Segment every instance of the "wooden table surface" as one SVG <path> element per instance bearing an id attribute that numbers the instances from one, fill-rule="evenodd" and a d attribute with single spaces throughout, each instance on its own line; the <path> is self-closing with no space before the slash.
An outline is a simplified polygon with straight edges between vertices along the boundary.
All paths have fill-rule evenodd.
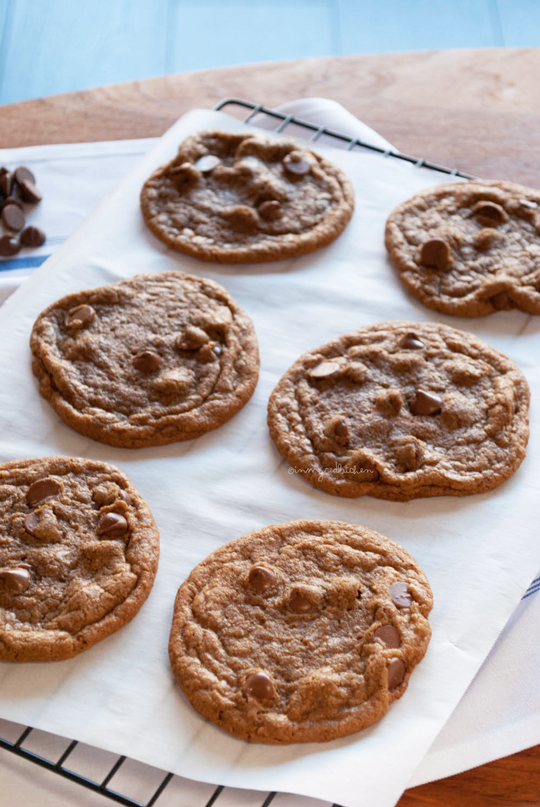
<path id="1" fill-rule="evenodd" d="M 324 96 L 339 101 L 402 151 L 486 178 L 509 179 L 540 188 L 540 49 L 486 49 L 447 51 L 412 52 L 311 59 L 201 71 L 115 85 L 0 107 L 0 147 L 160 136 L 181 114 L 195 107 L 210 108 L 225 97 L 239 97 L 272 106 L 304 96 Z M 398 807 L 540 807 L 540 746 L 444 780 L 407 790 Z"/>

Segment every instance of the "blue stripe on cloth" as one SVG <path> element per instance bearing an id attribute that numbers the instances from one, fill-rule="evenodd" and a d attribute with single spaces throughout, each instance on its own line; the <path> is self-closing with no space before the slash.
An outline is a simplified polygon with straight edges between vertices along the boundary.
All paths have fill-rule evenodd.
<path id="1" fill-rule="evenodd" d="M 0 271 L 6 271 L 11 270 L 37 267 L 43 264 L 51 255 L 42 255 L 40 256 L 26 256 L 3 261 L 0 262 Z"/>
<path id="2" fill-rule="evenodd" d="M 524 599 L 536 593 L 540 590 L 540 581 L 537 581 L 537 582 L 530 585 L 525 594 L 524 594 L 522 599 Z"/>

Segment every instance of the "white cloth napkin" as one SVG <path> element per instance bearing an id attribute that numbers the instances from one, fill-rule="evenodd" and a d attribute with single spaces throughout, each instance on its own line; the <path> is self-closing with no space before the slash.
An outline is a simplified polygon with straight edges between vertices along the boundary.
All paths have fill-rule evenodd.
<path id="1" fill-rule="evenodd" d="M 454 773 L 540 742 L 540 687 L 534 674 L 536 657 L 540 652 L 534 642 L 534 624 L 540 604 L 533 585 L 528 597 L 522 601 L 462 700 L 417 770 L 410 784 L 417 784 Z M 28 221 L 43 227 L 49 235 L 43 248 L 0 263 L 0 295 L 6 296 L 65 239 L 99 199 L 154 141 L 148 140 L 109 143 L 35 147 L 0 151 L 0 164 L 11 166 L 26 164 L 36 173 L 38 185 L 44 194 L 44 202 L 33 210 Z M 347 133 L 389 149 L 390 144 L 359 121 L 338 104 L 322 99 L 303 99 L 281 107 L 285 112 Z M 83 804 L 84 794 L 77 789 L 78 803 Z"/>

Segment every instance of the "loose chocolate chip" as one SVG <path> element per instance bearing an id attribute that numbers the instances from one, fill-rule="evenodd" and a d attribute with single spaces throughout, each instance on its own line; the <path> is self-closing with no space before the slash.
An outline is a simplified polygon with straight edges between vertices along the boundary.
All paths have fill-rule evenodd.
<path id="1" fill-rule="evenodd" d="M 398 608 L 409 608 L 412 602 L 412 598 L 410 593 L 408 584 L 404 582 L 395 582 L 390 585 L 390 595 L 393 602 Z"/>
<path id="2" fill-rule="evenodd" d="M 501 291 L 490 298 L 492 304 L 496 310 L 510 310 L 514 308 L 514 304 L 510 296 L 505 291 Z"/>
<path id="3" fill-rule="evenodd" d="M 289 605 L 291 610 L 295 613 L 301 614 L 309 612 L 312 608 L 312 604 L 298 592 L 294 592 L 289 602 Z"/>
<path id="4" fill-rule="evenodd" d="M 0 169 L 0 192 L 4 197 L 9 197 L 11 193 L 13 182 L 13 176 L 11 172 L 4 168 Z"/>
<path id="5" fill-rule="evenodd" d="M 0 570 L 0 585 L 8 592 L 12 594 L 18 594 L 27 590 L 31 583 L 31 574 L 27 569 L 21 568 Z"/>
<path id="6" fill-rule="evenodd" d="M 1 215 L 3 224 L 8 228 L 14 231 L 18 232 L 24 228 L 25 224 L 25 217 L 23 211 L 15 204 L 4 205 Z"/>
<path id="7" fill-rule="evenodd" d="M 523 207 L 533 210 L 538 208 L 538 203 L 534 201 L 524 199 L 520 199 L 519 202 Z"/>
<path id="8" fill-rule="evenodd" d="M 163 363 L 162 357 L 154 351 L 150 350 L 146 350 L 139 353 L 133 357 L 133 364 L 135 368 L 141 372 L 148 374 L 153 373 L 159 370 Z"/>
<path id="9" fill-rule="evenodd" d="M 53 478 L 48 477 L 35 481 L 29 488 L 26 495 L 28 503 L 32 506 L 50 497 L 59 495 L 63 489 L 62 484 Z"/>
<path id="10" fill-rule="evenodd" d="M 132 499 L 130 495 L 127 491 L 123 490 L 120 490 L 118 497 L 122 500 L 128 505 L 132 505 Z"/>
<path id="11" fill-rule="evenodd" d="M 21 247 L 20 243 L 18 239 L 6 234 L 0 237 L 0 256 L 5 257 L 10 257 L 17 254 L 20 251 Z"/>
<path id="12" fill-rule="evenodd" d="M 415 415 L 430 415 L 440 413 L 442 406 L 442 399 L 438 396 L 432 393 L 417 388 L 416 394 L 410 405 L 410 411 Z"/>
<path id="13" fill-rule="evenodd" d="M 19 166 L 14 173 L 14 179 L 20 186 L 24 181 L 28 181 L 35 184 L 35 177 L 31 171 L 27 168 L 23 166 Z"/>
<path id="14" fill-rule="evenodd" d="M 449 267 L 451 256 L 449 245 L 443 239 L 432 239 L 422 244 L 420 255 L 420 261 L 425 266 L 441 270 L 445 270 Z"/>
<path id="15" fill-rule="evenodd" d="M 278 578 L 276 574 L 270 570 L 262 566 L 253 566 L 250 570 L 248 577 L 249 584 L 257 593 L 263 593 L 274 587 L 278 581 Z"/>
<path id="16" fill-rule="evenodd" d="M 20 185 L 20 195 L 23 200 L 28 203 L 32 204 L 36 204 L 40 202 L 43 198 L 41 194 L 36 187 L 30 180 L 24 180 Z"/>
<path id="17" fill-rule="evenodd" d="M 300 151 L 292 151 L 283 158 L 283 164 L 287 171 L 296 175 L 301 176 L 305 175 L 310 172 L 311 166 Z"/>
<path id="18" fill-rule="evenodd" d="M 480 223 L 491 227 L 495 227 L 508 219 L 507 215 L 503 207 L 495 203 L 488 201 L 480 201 L 474 206 L 473 211 L 474 216 Z"/>
<path id="19" fill-rule="evenodd" d="M 416 350 L 421 349 L 425 347 L 424 343 L 422 343 L 415 333 L 409 332 L 400 339 L 398 343 L 398 347 L 405 349 Z"/>
<path id="20" fill-rule="evenodd" d="M 393 690 L 401 685 L 405 677 L 406 669 L 404 662 L 398 658 L 393 658 L 388 665 L 388 689 Z"/>
<path id="21" fill-rule="evenodd" d="M 69 312 L 66 321 L 66 325 L 76 327 L 81 327 L 90 324 L 95 317 L 95 311 L 90 305 L 82 305 L 77 307 Z"/>
<path id="22" fill-rule="evenodd" d="M 382 625 L 373 634 L 374 638 L 378 638 L 389 648 L 399 648 L 401 644 L 400 634 L 394 626 L 390 625 Z"/>
<path id="23" fill-rule="evenodd" d="M 101 515 L 99 520 L 97 529 L 98 535 L 102 535 L 106 537 L 115 538 L 124 535 L 128 529 L 128 523 L 125 517 L 120 514 L 113 512 L 108 512 Z"/>
<path id="24" fill-rule="evenodd" d="M 325 378 L 330 376 L 336 373 L 341 369 L 341 365 L 337 362 L 331 361 L 323 361 L 314 367 L 310 369 L 310 376 L 314 378 Z"/>
<path id="25" fill-rule="evenodd" d="M 37 227 L 33 226 L 28 226 L 21 232 L 20 239 L 22 245 L 28 247 L 35 248 L 40 246 L 45 242 L 46 238 L 44 231 Z"/>
<path id="26" fill-rule="evenodd" d="M 279 201 L 273 200 L 262 202 L 257 208 L 260 216 L 264 219 L 270 221 L 279 219 L 283 214 L 283 208 Z"/>
<path id="27" fill-rule="evenodd" d="M 253 673 L 248 676 L 245 682 L 242 690 L 245 697 L 251 696 L 260 700 L 268 700 L 274 697 L 275 692 L 273 684 L 269 676 L 261 672 Z"/>
<path id="28" fill-rule="evenodd" d="M 35 530 L 39 523 L 39 517 L 33 512 L 25 517 L 24 523 L 24 527 L 27 533 L 31 535 L 35 535 Z"/>
<path id="29" fill-rule="evenodd" d="M 195 164 L 196 168 L 203 173 L 208 173 L 210 172 L 221 163 L 221 159 L 214 155 L 205 155 L 199 158 Z"/>
<path id="30" fill-rule="evenodd" d="M 12 204 L 17 206 L 22 210 L 24 210 L 24 206 L 22 201 L 18 198 L 14 196 L 9 196 L 1 202 L 0 206 L 0 210 L 1 210 L 8 205 Z"/>

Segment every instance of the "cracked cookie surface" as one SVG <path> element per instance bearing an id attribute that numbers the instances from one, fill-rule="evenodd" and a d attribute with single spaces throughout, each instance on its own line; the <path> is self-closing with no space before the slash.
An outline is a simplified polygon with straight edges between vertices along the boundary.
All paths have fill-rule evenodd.
<path id="1" fill-rule="evenodd" d="M 399 501 L 427 496 L 475 494 L 496 488 L 518 468 L 525 456 L 528 433 L 529 388 L 521 370 L 508 358 L 474 336 L 437 323 L 387 322 L 358 329 L 303 355 L 282 378 L 271 395 L 268 410 L 269 431 L 280 452 L 301 477 L 331 494 L 353 497 L 364 495 Z"/>
<path id="2" fill-rule="evenodd" d="M 142 212 L 147 225 L 154 234 L 171 248 L 203 260 L 226 263 L 263 262 L 296 257 L 329 244 L 344 230 L 354 210 L 354 195 L 351 183 L 342 171 L 323 157 L 291 139 L 270 139 L 258 134 L 204 131 L 190 137 L 182 143 L 174 160 L 156 170 L 143 186 L 141 197 Z"/>
<path id="3" fill-rule="evenodd" d="M 157 569 L 159 550 L 159 534 L 148 506 L 126 476 L 112 465 L 80 458 L 55 456 L 15 461 L 0 466 L 0 659 L 12 661 L 53 661 L 73 657 L 118 630 L 135 616 L 150 592 Z"/>
<path id="4" fill-rule="evenodd" d="M 140 447 L 165 444 L 197 437 L 223 424 L 241 409 L 250 398 L 257 384 L 259 363 L 257 340 L 251 320 L 222 286 L 213 281 L 173 271 L 138 276 L 111 285 L 66 296 L 47 308 L 36 320 L 30 342 L 33 355 L 33 370 L 39 381 L 41 394 L 69 426 L 94 439 L 119 447 Z"/>
<path id="5" fill-rule="evenodd" d="M 382 718 L 392 702 L 404 694 L 413 668 L 424 656 L 431 634 L 427 618 L 433 603 L 428 580 L 412 556 L 400 546 L 366 527 L 333 521 L 303 520 L 270 526 L 229 542 L 200 563 L 181 586 L 176 598 L 169 648 L 173 674 L 192 705 L 202 716 L 240 738 L 259 742 L 278 743 L 327 741 L 359 731 Z"/>
<path id="6" fill-rule="evenodd" d="M 499 310 L 521 309 L 531 314 L 540 314 L 540 192 L 511 182 L 475 180 L 438 186 L 424 191 L 399 205 L 388 218 L 385 237 L 386 246 L 403 282 L 410 293 L 428 307 L 451 315 L 473 317 L 486 315 Z"/>

